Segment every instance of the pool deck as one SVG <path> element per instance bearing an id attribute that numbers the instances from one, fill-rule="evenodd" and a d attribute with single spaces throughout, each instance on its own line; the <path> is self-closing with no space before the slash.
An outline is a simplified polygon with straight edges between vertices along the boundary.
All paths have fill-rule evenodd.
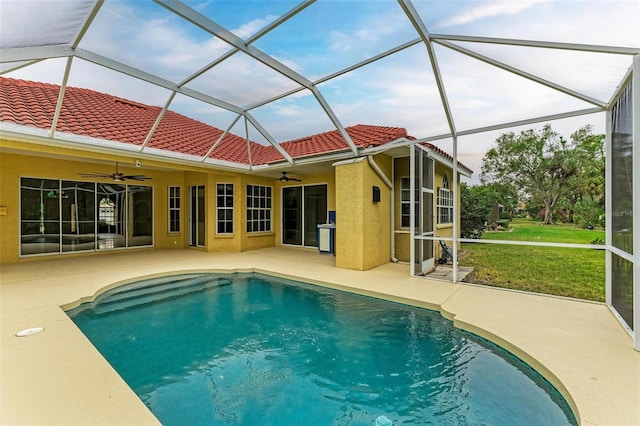
<path id="1" fill-rule="evenodd" d="M 471 331 L 499 344 L 528 362 L 552 382 L 565 396 L 583 425 L 640 425 L 640 352 L 634 351 L 632 340 L 605 305 L 477 286 L 408 277 L 408 265 L 389 264 L 364 272 L 335 268 L 333 257 L 304 249 L 271 248 L 243 253 L 207 253 L 196 250 L 133 250 L 81 257 L 66 257 L 0 265 L 0 425 L 136 425 L 159 424 L 157 420 L 70 320 L 60 306 L 68 308 L 84 300 L 90 300 L 105 289 L 142 278 L 187 271 L 260 271 L 438 310 L 458 327 Z M 46 328 L 42 333 L 26 337 L 15 337 L 17 331 L 38 326 Z"/>

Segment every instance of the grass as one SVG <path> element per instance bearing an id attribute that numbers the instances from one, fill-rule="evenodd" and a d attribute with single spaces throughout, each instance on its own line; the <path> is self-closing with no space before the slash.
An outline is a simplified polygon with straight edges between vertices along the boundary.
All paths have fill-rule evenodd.
<path id="1" fill-rule="evenodd" d="M 604 301 L 605 293 L 605 250 L 490 244 L 463 244 L 460 257 L 460 265 L 473 266 L 474 272 L 467 277 L 465 281 L 492 286 L 597 301 Z M 482 239 L 572 243 L 589 244 L 597 239 L 604 240 L 604 231 L 582 229 L 567 225 L 545 225 L 525 219 L 516 219 L 512 222 L 510 231 L 486 232 Z"/>

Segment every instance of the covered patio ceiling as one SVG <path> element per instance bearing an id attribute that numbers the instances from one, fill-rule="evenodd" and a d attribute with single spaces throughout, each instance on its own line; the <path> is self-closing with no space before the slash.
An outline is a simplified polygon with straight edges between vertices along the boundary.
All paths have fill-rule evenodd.
<path id="1" fill-rule="evenodd" d="M 404 127 L 419 141 L 433 142 L 474 168 L 474 160 L 452 146 L 452 140 L 480 133 L 572 117 L 592 116 L 605 110 L 640 49 L 640 5 L 627 1 L 577 3 L 559 2 L 442 2 L 405 0 L 372 2 L 326 1 L 211 1 L 207 2 L 156 0 L 152 2 L 88 0 L 66 1 L 0 1 L 0 73 L 5 76 L 61 85 L 57 108 L 47 137 L 63 142 L 64 136 L 55 130 L 67 86 L 88 88 L 150 105 L 164 107 L 139 151 L 148 155 L 146 144 L 169 109 L 258 143 L 274 145 L 291 168 L 296 162 L 279 146 L 281 142 L 335 129 L 341 134 L 354 156 L 362 155 L 344 128 L 358 123 Z M 479 139 L 468 139 L 473 153 Z M 9 132 L 4 125 L 0 130 L 6 136 Z"/>

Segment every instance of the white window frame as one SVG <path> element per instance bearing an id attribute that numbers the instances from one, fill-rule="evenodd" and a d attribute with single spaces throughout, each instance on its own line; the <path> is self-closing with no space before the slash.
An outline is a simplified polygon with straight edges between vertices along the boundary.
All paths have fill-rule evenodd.
<path id="1" fill-rule="evenodd" d="M 173 234 L 181 233 L 181 187 L 177 185 L 169 185 L 168 188 L 168 221 L 167 225 L 168 233 Z M 173 229 L 172 224 L 176 222 L 172 220 L 172 213 L 175 213 L 177 216 L 177 229 Z M 175 193 L 177 189 L 177 196 Z M 177 203 L 173 202 L 177 200 Z"/>
<path id="2" fill-rule="evenodd" d="M 410 177 L 401 177 L 400 206 L 401 228 L 410 228 L 411 222 L 411 181 Z M 404 205 L 409 206 L 408 212 L 404 214 L 403 209 Z M 407 223 L 405 226 L 404 222 L 405 216 L 407 219 Z M 405 182 L 407 186 L 405 188 Z M 404 196 L 406 193 L 406 197 Z"/>
<path id="3" fill-rule="evenodd" d="M 246 210 L 247 214 L 246 222 L 247 226 L 247 233 L 263 233 L 272 232 L 273 229 L 272 224 L 273 216 L 272 212 L 273 200 L 273 187 L 269 186 L 248 184 L 246 187 L 247 192 L 246 196 L 247 204 Z M 264 194 L 261 192 L 264 188 Z M 256 189 L 258 190 L 257 196 Z"/>
<path id="4" fill-rule="evenodd" d="M 227 182 L 218 182 L 216 185 L 216 226 L 215 230 L 217 235 L 230 235 L 234 234 L 234 214 L 235 204 L 234 200 L 235 188 L 233 183 Z M 222 223 L 226 224 L 231 223 L 231 230 L 229 231 L 220 232 L 219 228 Z M 222 207 L 219 202 L 221 197 L 224 199 Z M 230 196 L 231 202 L 230 207 L 227 202 Z M 220 195 L 220 187 L 223 187 L 223 193 Z M 229 217 L 228 212 L 231 212 L 230 219 L 226 219 Z M 230 185 L 231 192 L 228 191 Z M 226 216 L 223 220 L 221 216 Z M 226 214 L 221 215 L 222 211 Z"/>
<path id="5" fill-rule="evenodd" d="M 448 177 L 444 173 L 443 178 L 442 188 L 438 188 L 437 205 L 437 210 L 438 224 L 453 224 L 453 206 L 454 208 L 453 192 L 449 188 L 449 184 Z"/>

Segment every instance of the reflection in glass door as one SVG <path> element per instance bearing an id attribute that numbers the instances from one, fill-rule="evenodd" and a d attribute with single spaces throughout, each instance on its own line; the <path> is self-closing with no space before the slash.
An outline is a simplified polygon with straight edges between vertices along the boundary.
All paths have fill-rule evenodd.
<path id="1" fill-rule="evenodd" d="M 65 252 L 87 250 L 94 250 L 96 245 L 95 237 L 96 219 L 95 209 L 96 205 L 95 199 L 96 195 L 94 183 L 88 182 L 62 181 L 61 201 L 62 215 L 62 251 Z"/>
<path id="2" fill-rule="evenodd" d="M 122 247 L 126 247 L 125 226 L 125 217 L 126 211 L 125 207 L 126 199 L 126 186 L 118 184 L 110 184 L 98 183 L 97 188 L 98 222 L 97 226 L 98 234 L 97 249 L 110 249 Z"/>
<path id="3" fill-rule="evenodd" d="M 130 210 L 129 214 L 128 229 L 128 247 L 153 245 L 153 203 L 152 188 L 147 186 L 138 186 L 128 185 L 128 205 Z"/>
<path id="4" fill-rule="evenodd" d="M 283 227 L 282 236 L 283 240 L 283 244 L 302 245 L 302 186 L 296 187 L 287 187 L 283 188 L 283 208 L 282 206 Z"/>
<path id="5" fill-rule="evenodd" d="M 284 187 L 282 190 L 282 244 L 298 245 L 308 247 L 318 247 L 317 234 L 317 225 L 326 223 L 327 219 L 327 185 L 309 185 L 307 186 Z"/>
<path id="6" fill-rule="evenodd" d="M 190 187 L 189 219 L 189 245 L 197 247 L 205 247 L 205 187 L 204 185 Z"/>

